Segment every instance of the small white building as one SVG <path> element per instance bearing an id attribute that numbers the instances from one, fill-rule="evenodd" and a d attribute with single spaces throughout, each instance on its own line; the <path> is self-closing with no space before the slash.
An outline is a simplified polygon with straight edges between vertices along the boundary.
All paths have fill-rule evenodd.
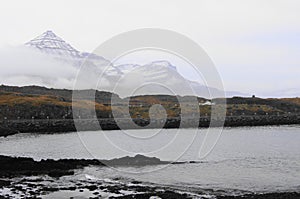
<path id="1" fill-rule="evenodd" d="M 212 106 L 210 105 L 214 105 L 216 104 L 211 102 L 211 101 L 207 101 L 203 103 L 199 103 L 199 106 L 203 106 L 207 105 Z"/>

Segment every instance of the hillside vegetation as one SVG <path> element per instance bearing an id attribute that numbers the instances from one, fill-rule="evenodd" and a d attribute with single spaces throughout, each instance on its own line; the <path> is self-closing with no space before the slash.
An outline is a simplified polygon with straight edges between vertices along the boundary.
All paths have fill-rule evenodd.
<path id="1" fill-rule="evenodd" d="M 189 100 L 190 96 L 181 97 L 177 96 L 160 95 L 136 96 L 130 98 L 122 99 L 115 94 L 90 90 L 76 91 L 81 92 L 80 96 L 85 96 L 73 102 L 73 106 L 81 112 L 81 118 L 89 118 L 91 111 L 96 110 L 97 118 L 109 118 L 114 116 L 119 117 L 125 117 L 124 111 L 126 112 L 128 105 L 127 101 L 129 101 L 129 112 L 132 118 L 149 118 L 149 111 L 152 105 L 158 104 L 163 106 L 164 110 L 153 112 L 155 118 L 160 118 L 166 113 L 169 118 L 180 117 L 181 109 L 184 105 L 184 110 L 188 110 L 191 116 L 196 117 L 200 114 L 202 116 L 209 116 L 211 111 L 212 106 L 220 106 L 224 103 L 224 99 L 217 99 L 209 100 L 202 98 L 197 98 L 198 103 L 197 107 L 191 105 Z M 64 89 L 50 89 L 36 86 L 20 87 L 0 86 L 0 120 L 33 119 L 73 119 L 72 106 L 72 91 Z M 254 115 L 271 115 L 294 114 L 298 114 L 300 110 L 300 99 L 296 98 L 270 99 L 234 97 L 226 99 L 227 111 L 227 116 Z M 111 97 L 113 97 L 118 102 L 111 108 Z M 89 98 L 91 92 L 95 92 L 95 102 Z M 207 102 L 211 103 L 214 105 L 207 104 Z M 112 108 L 114 111 L 112 115 Z"/>

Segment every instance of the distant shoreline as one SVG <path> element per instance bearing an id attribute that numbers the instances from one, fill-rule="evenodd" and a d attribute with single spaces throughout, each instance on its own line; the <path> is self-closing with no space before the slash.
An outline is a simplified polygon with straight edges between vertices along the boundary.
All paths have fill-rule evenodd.
<path id="1" fill-rule="evenodd" d="M 9 86 L 2 85 L 0 88 L 0 136 L 6 136 L 18 133 L 55 133 L 81 131 L 131 129 L 180 128 L 206 128 L 210 126 L 212 121 L 213 126 L 237 127 L 238 126 L 255 126 L 278 125 L 300 124 L 300 98 L 266 99 L 255 97 L 240 97 L 207 99 L 197 96 L 148 95 L 136 96 L 121 98 L 116 94 L 104 91 L 88 90 L 79 90 L 75 92 L 80 98 L 76 100 L 73 99 L 73 91 L 65 89 L 54 89 L 36 86 L 27 86 L 23 87 Z M 162 106 L 166 114 L 158 112 L 153 112 L 152 118 L 157 118 L 150 122 L 150 108 L 156 105 Z M 210 118 L 214 111 L 222 110 L 222 116 Z M 191 117 L 181 120 L 182 113 Z M 195 104 L 191 104 L 191 98 L 197 100 Z M 112 98 L 119 103 L 112 105 Z M 226 112 L 225 124 L 224 125 L 225 110 Z M 158 119 L 163 116 L 166 119 Z"/>
<path id="2" fill-rule="evenodd" d="M 100 119 L 77 119 L 76 124 L 80 126 L 77 130 L 73 119 L 55 119 L 15 120 L 0 120 L 0 136 L 7 136 L 19 133 L 58 133 L 67 132 L 84 131 L 107 130 L 121 130 L 113 118 L 102 118 Z M 227 116 L 225 120 L 224 127 L 258 126 L 279 125 L 283 125 L 300 124 L 300 115 L 296 114 L 289 114 L 283 115 L 276 116 L 272 115 L 258 116 L 260 115 L 252 116 Z M 132 119 L 137 126 L 135 126 L 130 123 L 131 119 L 121 119 L 119 125 L 121 122 L 122 129 L 138 129 L 139 127 L 143 129 L 160 128 L 163 124 L 161 120 L 155 120 L 153 125 L 148 125 L 150 121 L 146 119 Z M 165 122 L 163 128 L 167 129 L 176 128 L 190 128 L 195 126 L 195 119 L 186 120 L 181 124 L 180 118 L 168 118 Z M 198 128 L 206 128 L 210 126 L 211 118 L 209 117 L 200 117 Z M 219 127 L 223 126 L 222 120 L 214 120 L 214 127 Z"/>

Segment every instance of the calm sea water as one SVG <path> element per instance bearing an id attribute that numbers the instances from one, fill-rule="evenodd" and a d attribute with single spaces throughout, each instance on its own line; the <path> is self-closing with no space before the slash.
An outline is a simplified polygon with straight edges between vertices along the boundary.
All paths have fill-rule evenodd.
<path id="1" fill-rule="evenodd" d="M 219 129 L 214 129 L 208 137 L 205 129 L 199 129 L 132 130 L 125 132 L 120 131 L 67 133 L 57 134 L 20 134 L 0 139 L 0 148 L 1 154 L 17 156 L 28 156 L 38 160 L 44 158 L 93 158 L 108 159 L 141 153 L 148 156 L 155 156 L 163 160 L 184 161 L 198 160 L 202 163 L 192 164 L 181 164 L 158 166 L 108 168 L 110 167 L 88 167 L 83 170 L 78 171 L 77 176 L 85 174 L 102 179 L 111 179 L 136 180 L 144 182 L 176 187 L 184 187 L 188 189 L 210 189 L 228 192 L 266 192 L 300 190 L 300 126 L 280 126 L 278 127 L 259 127 L 225 128 L 216 144 L 214 144 L 219 135 Z"/>

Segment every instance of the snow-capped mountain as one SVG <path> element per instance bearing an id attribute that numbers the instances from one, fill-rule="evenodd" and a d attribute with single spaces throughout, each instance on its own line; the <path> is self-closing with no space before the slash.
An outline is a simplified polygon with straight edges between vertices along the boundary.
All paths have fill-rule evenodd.
<path id="1" fill-rule="evenodd" d="M 53 57 L 55 59 L 74 66 L 77 67 L 81 66 L 83 63 L 88 66 L 91 73 L 101 74 L 106 67 L 106 70 L 104 76 L 108 77 L 113 77 L 113 79 L 123 74 L 118 68 L 112 67 L 107 68 L 106 66 L 110 65 L 110 61 L 106 59 L 101 56 L 91 53 L 86 52 L 82 52 L 76 49 L 53 32 L 50 29 L 39 36 L 31 40 L 24 45 L 29 47 L 49 56 Z"/>
<path id="2" fill-rule="evenodd" d="M 127 64 L 115 66 L 112 65 L 109 60 L 107 60 L 101 56 L 91 53 L 85 52 L 81 52 L 75 48 L 58 36 L 52 31 L 48 30 L 42 34 L 26 43 L 24 45 L 30 47 L 50 56 L 58 60 L 63 61 L 70 64 L 78 67 L 79 66 L 84 63 L 97 72 L 100 73 L 105 69 L 104 76 L 114 76 L 114 80 L 119 77 L 123 76 L 131 71 L 143 66 L 135 64 Z M 157 67 L 163 67 L 172 69 L 176 71 L 176 67 L 172 65 L 166 61 L 156 61 L 146 65 L 148 70 L 147 70 L 150 74 L 154 71 L 157 71 Z M 105 66 L 111 65 L 111 67 L 107 67 Z"/>
<path id="3" fill-rule="evenodd" d="M 161 61 L 155 61 L 145 65 L 149 70 L 157 70 L 157 67 L 163 67 L 167 68 L 172 69 L 175 71 L 177 71 L 176 66 L 173 66 L 170 62 L 163 60 L 159 60 Z M 125 74 L 133 70 L 135 70 L 142 66 L 143 65 L 133 64 L 124 64 L 120 65 L 116 65 L 115 67 L 122 71 Z"/>
<path id="4" fill-rule="evenodd" d="M 154 61 L 149 64 L 148 63 L 148 67 L 153 67 L 162 66 L 167 68 L 172 69 L 176 71 L 177 71 L 177 70 L 176 66 L 173 65 L 169 62 L 164 60 L 160 60 L 158 61 Z"/>
<path id="5" fill-rule="evenodd" d="M 119 95 L 124 96 L 137 95 L 158 94 L 181 95 L 187 95 L 192 94 L 191 91 L 192 91 L 189 85 L 189 81 L 185 78 L 177 71 L 175 66 L 166 61 L 156 61 L 148 64 L 143 65 L 131 64 L 116 66 L 114 67 L 120 68 L 123 73 L 122 77 L 119 80 L 118 84 L 115 88 L 115 90 Z"/>
<path id="6" fill-rule="evenodd" d="M 35 49 L 38 49 L 40 52 L 45 53 L 59 59 L 63 60 L 67 62 L 71 62 L 75 65 L 78 66 L 82 64 L 84 60 L 88 59 L 89 60 L 97 63 L 105 64 L 109 63 L 109 61 L 98 55 L 86 52 L 80 52 L 50 30 L 48 30 L 42 34 L 26 43 L 25 42 L 25 46 L 31 47 Z"/>
<path id="7" fill-rule="evenodd" d="M 48 30 L 42 34 L 26 43 L 25 42 L 25 46 L 33 47 L 43 53 L 53 56 L 54 58 L 58 58 L 65 61 L 71 62 L 75 65 L 81 65 L 85 61 L 90 61 L 95 64 L 99 64 L 103 65 L 106 64 L 110 64 L 109 60 L 107 60 L 101 56 L 91 53 L 85 52 L 81 52 L 75 48 L 58 36 L 52 31 Z M 125 74 L 138 67 L 141 65 L 133 64 L 125 64 L 123 65 L 119 65 L 114 67 L 115 71 L 114 72 L 112 68 L 107 71 L 108 73 Z M 167 61 L 162 60 L 160 61 L 155 61 L 149 64 L 148 65 L 149 69 L 158 66 L 162 66 L 170 68 L 176 71 L 176 67 L 171 64 Z"/>
<path id="8" fill-rule="evenodd" d="M 33 39 L 26 43 L 24 44 L 27 46 L 35 47 L 36 48 L 43 52 L 57 56 L 71 57 L 74 58 L 83 58 L 86 56 L 82 53 L 81 53 L 51 31 L 49 30 L 39 36 Z"/>
<path id="9" fill-rule="evenodd" d="M 150 82 L 156 82 L 157 86 L 150 87 L 148 86 L 146 91 L 139 91 L 142 93 L 134 93 L 137 94 L 147 94 L 148 90 L 152 94 L 158 93 L 164 95 L 166 86 L 179 95 L 188 95 L 195 94 L 204 97 L 209 97 L 210 92 L 216 93 L 223 93 L 219 90 L 214 88 L 209 88 L 209 93 L 207 87 L 197 82 L 193 82 L 186 79 L 178 72 L 176 67 L 169 62 L 164 60 L 154 61 L 148 64 L 143 65 L 131 64 L 114 65 L 108 60 L 96 54 L 85 52 L 81 52 L 73 47 L 68 43 L 51 31 L 49 30 L 26 43 L 25 46 L 29 47 L 55 59 L 73 66 L 77 68 L 84 63 L 88 70 L 84 72 L 92 74 L 91 78 L 96 78 L 100 73 L 105 80 L 105 86 L 101 87 L 100 89 L 116 92 L 122 96 L 131 95 L 130 88 L 135 88 Z M 118 83 L 119 88 L 115 91 L 115 84 Z M 165 88 L 158 86 L 158 84 L 165 85 Z M 191 89 L 196 92 L 190 93 Z"/>

